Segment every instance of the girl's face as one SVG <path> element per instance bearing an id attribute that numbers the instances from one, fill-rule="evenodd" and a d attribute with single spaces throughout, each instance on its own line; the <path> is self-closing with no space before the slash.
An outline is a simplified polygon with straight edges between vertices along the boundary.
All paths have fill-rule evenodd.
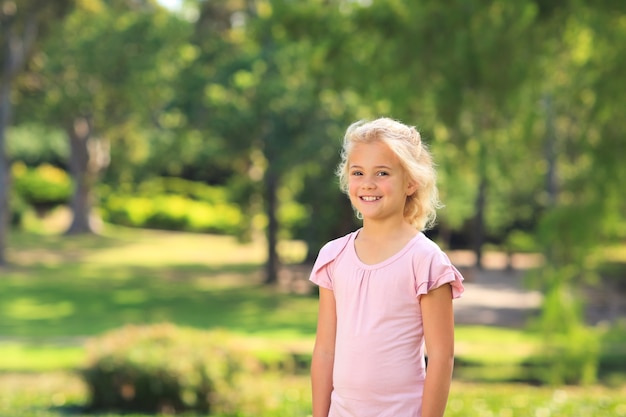
<path id="1" fill-rule="evenodd" d="M 408 181 L 405 172 L 398 158 L 388 146 L 380 140 L 370 143 L 358 143 L 354 145 L 348 159 L 348 183 L 349 195 L 352 205 L 362 214 L 364 222 L 371 221 L 380 221 L 392 218 L 404 219 L 404 208 L 407 196 L 415 193 L 416 187 L 412 181 Z"/>

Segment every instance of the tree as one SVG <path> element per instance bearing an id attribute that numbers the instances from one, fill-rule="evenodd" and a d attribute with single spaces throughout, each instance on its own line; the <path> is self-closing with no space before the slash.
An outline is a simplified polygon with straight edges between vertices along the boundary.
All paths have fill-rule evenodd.
<path id="1" fill-rule="evenodd" d="M 186 37 L 188 24 L 149 1 L 129 2 L 121 0 L 109 3 L 98 0 L 82 1 L 46 45 L 38 72 L 41 82 L 37 89 L 29 92 L 31 99 L 29 105 L 40 119 L 66 130 L 70 146 L 70 167 L 75 186 L 71 207 L 74 215 L 67 233 L 81 233 L 94 231 L 91 217 L 92 189 L 100 173 L 109 163 L 109 150 L 111 145 L 132 144 L 134 140 L 139 140 L 137 132 L 159 124 L 164 108 L 174 94 L 171 84 L 172 79 L 177 76 L 179 63 L 184 62 L 183 48 L 179 48 Z"/>
<path id="2" fill-rule="evenodd" d="M 1 70 L 0 77 L 0 266 L 6 263 L 5 253 L 9 206 L 8 195 L 10 183 L 9 172 L 5 150 L 5 135 L 12 118 L 12 106 L 11 95 L 14 81 L 27 64 L 33 52 L 37 42 L 46 34 L 47 29 L 65 14 L 74 3 L 70 0 L 63 0 L 51 2 L 45 2 L 37 0 L 23 0 L 19 2 L 8 0 L 2 0 L 0 4 L 0 48 L 2 52 L 0 59 Z"/>
<path id="3" fill-rule="evenodd" d="M 610 288 L 616 283 L 601 281 L 600 268 L 606 261 L 605 248 L 614 243 L 622 243 L 626 237 L 626 208 L 622 191 L 626 173 L 621 157 L 626 151 L 626 144 L 621 133 L 626 127 L 618 109 L 623 106 L 623 96 L 617 92 L 624 88 L 624 79 L 618 75 L 626 72 L 625 47 L 615 39 L 626 39 L 626 31 L 621 23 L 626 12 L 622 4 L 574 2 L 571 7 L 554 11 L 546 19 L 544 30 L 548 41 L 543 46 L 541 72 L 543 81 L 537 87 L 544 99 L 546 114 L 543 135 L 552 154 L 546 175 L 549 193 L 537 230 L 538 239 L 546 259 L 546 266 L 535 273 L 535 283 L 545 295 L 539 324 L 545 335 L 546 351 L 550 358 L 550 382 L 594 382 L 597 376 L 599 349 L 597 333 L 587 329 L 584 311 L 585 299 L 580 290 L 583 285 L 598 282 Z M 577 361 L 573 370 L 572 361 Z"/>
<path id="4" fill-rule="evenodd" d="M 376 1 L 365 3 L 325 2 L 326 7 L 334 5 L 342 19 L 335 28 L 327 12 L 307 24 L 302 18 L 289 26 L 290 33 L 300 37 L 315 36 L 317 42 L 332 46 L 321 51 L 327 55 L 318 58 L 324 65 L 329 85 L 336 90 L 357 95 L 362 103 L 367 103 L 370 111 L 361 111 L 360 117 L 382 113 L 418 125 L 426 141 L 434 148 L 441 175 L 441 189 L 447 208 L 443 216 L 448 225 L 458 229 L 472 219 L 474 226 L 470 233 L 479 266 L 484 241 L 488 230 L 496 231 L 511 227 L 522 212 L 508 210 L 508 219 L 489 206 L 493 185 L 500 185 L 498 199 L 530 201 L 531 186 L 524 188 L 525 196 L 518 187 L 511 187 L 511 166 L 527 173 L 528 164 L 520 157 L 529 146 L 519 129 L 512 132 L 508 129 L 511 122 L 521 125 L 528 116 L 518 111 L 523 84 L 533 61 L 532 31 L 538 15 L 531 1 L 515 2 L 500 1 L 416 2 Z M 510 166 L 504 162 L 520 161 Z M 324 29 L 316 32 L 314 25 Z M 469 206 L 468 199 L 475 201 Z"/>
<path id="5" fill-rule="evenodd" d="M 265 230 L 267 244 L 266 283 L 270 284 L 276 281 L 279 262 L 277 248 L 281 230 L 281 194 L 294 196 L 302 186 L 304 176 L 319 159 L 320 152 L 327 152 L 328 148 L 320 143 L 327 138 L 329 127 L 335 125 L 329 104 L 337 98 L 325 93 L 316 75 L 313 63 L 319 56 L 318 45 L 306 39 L 297 40 L 289 36 L 286 27 L 303 12 L 319 10 L 307 4 L 276 1 L 251 1 L 244 3 L 223 1 L 202 3 L 196 30 L 196 43 L 200 51 L 195 63 L 189 67 L 182 91 L 189 91 L 188 101 L 179 103 L 193 126 L 206 132 L 205 137 L 221 141 L 224 152 L 220 156 L 230 157 L 239 174 L 232 180 L 241 191 L 242 205 L 249 207 L 262 207 L 267 223 Z M 333 150 L 338 151 L 338 138 Z"/>

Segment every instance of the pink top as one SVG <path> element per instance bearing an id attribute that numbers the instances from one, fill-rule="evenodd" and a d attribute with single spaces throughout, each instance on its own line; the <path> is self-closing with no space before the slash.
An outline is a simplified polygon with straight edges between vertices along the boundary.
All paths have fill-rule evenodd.
<path id="1" fill-rule="evenodd" d="M 378 264 L 368 265 L 360 261 L 353 245 L 359 230 L 326 244 L 320 251 L 309 280 L 320 286 L 334 291 L 337 315 L 337 327 L 331 403 L 329 417 L 420 417 L 425 370 L 422 317 L 420 307 L 420 296 L 446 283 L 451 283 L 453 298 L 459 298 L 463 291 L 463 278 L 440 248 L 420 232 L 396 254 Z"/>

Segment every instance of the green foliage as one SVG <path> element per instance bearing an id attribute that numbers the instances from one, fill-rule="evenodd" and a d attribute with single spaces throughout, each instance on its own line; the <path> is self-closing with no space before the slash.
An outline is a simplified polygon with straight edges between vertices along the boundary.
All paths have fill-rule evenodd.
<path id="1" fill-rule="evenodd" d="M 537 242 L 535 237 L 531 233 L 520 230 L 515 230 L 510 233 L 507 236 L 505 244 L 507 251 L 511 252 L 534 253 L 538 252 Z"/>
<path id="2" fill-rule="evenodd" d="M 110 196 L 101 207 L 101 211 L 103 219 L 114 224 L 143 228 L 229 234 L 239 234 L 242 215 L 237 206 L 225 203 L 219 203 L 214 205 L 185 198 L 180 196 L 170 195 L 157 195 L 152 198 L 140 197 Z"/>
<path id="3" fill-rule="evenodd" d="M 137 191 L 139 195 L 173 194 L 182 196 L 191 199 L 211 203 L 215 203 L 224 202 L 229 200 L 229 191 L 223 187 L 215 186 L 210 186 L 197 181 L 189 181 L 181 178 L 173 177 L 158 177 L 141 183 L 137 185 Z"/>
<path id="4" fill-rule="evenodd" d="M 22 161 L 27 165 L 32 167 L 41 165 L 45 163 L 58 166 L 67 164 L 69 157 L 69 148 L 65 133 L 59 130 L 51 130 L 45 126 L 31 123 L 18 126 L 11 128 L 7 134 L 7 154 L 10 161 Z"/>
<path id="5" fill-rule="evenodd" d="M 110 223 L 133 227 L 229 234 L 237 235 L 242 233 L 246 223 L 241 209 L 230 201 L 228 191 L 223 187 L 208 185 L 176 178 L 157 178 L 138 185 L 135 190 L 122 188 L 123 192 L 111 190 L 107 187 L 101 188 L 102 200 L 100 207 L 102 218 Z"/>
<path id="6" fill-rule="evenodd" d="M 599 373 L 603 381 L 609 385 L 616 386 L 626 386 L 626 357 L 624 357 L 624 345 L 626 345 L 626 320 L 622 319 L 607 329 L 605 327 L 601 340 L 601 349 L 602 353 L 599 363 Z"/>
<path id="7" fill-rule="evenodd" d="M 68 174 L 63 170 L 47 164 L 43 164 L 35 168 L 28 168 L 23 163 L 17 162 L 12 167 L 15 191 L 23 201 L 39 209 L 47 210 L 59 205 L 68 203 L 72 194 L 72 181 Z"/>
<path id="8" fill-rule="evenodd" d="M 293 231 L 300 227 L 304 226 L 309 218 L 305 207 L 294 200 L 283 202 L 280 207 L 277 214 L 283 232 L 281 236 L 283 238 L 293 238 L 294 236 Z"/>
<path id="9" fill-rule="evenodd" d="M 541 280 L 544 287 L 544 301 L 542 307 L 541 314 L 533 324 L 544 339 L 541 351 L 530 361 L 537 370 L 534 377 L 539 381 L 555 385 L 568 384 L 579 384 L 588 385 L 596 382 L 599 375 L 599 365 L 601 353 L 601 335 L 598 330 L 587 326 L 584 321 L 582 297 L 572 289 L 572 281 L 580 272 L 574 268 L 547 266 L 535 273 L 535 280 Z"/>
<path id="10" fill-rule="evenodd" d="M 223 331 L 209 333 L 180 328 L 169 324 L 161 324 L 149 326 L 128 326 L 108 333 L 88 343 L 88 363 L 83 375 L 90 392 L 89 408 L 93 410 L 107 410 L 172 413 L 191 410 L 205 413 L 216 410 L 233 408 L 228 403 L 232 397 L 238 374 L 245 373 L 249 375 L 260 372 L 260 365 L 253 357 L 234 345 Z"/>
<path id="11" fill-rule="evenodd" d="M 531 378 L 544 383 L 557 386 L 565 384 L 576 385 L 584 385 L 588 386 L 594 384 L 598 381 L 601 346 L 600 336 L 596 330 L 581 326 L 570 331 L 566 334 L 558 334 L 546 338 L 541 353 L 528 361 L 533 369 Z"/>

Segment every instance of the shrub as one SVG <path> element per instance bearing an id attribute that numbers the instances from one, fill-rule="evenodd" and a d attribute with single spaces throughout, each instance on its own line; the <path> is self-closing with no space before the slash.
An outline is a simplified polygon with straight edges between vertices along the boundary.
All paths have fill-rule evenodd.
<path id="1" fill-rule="evenodd" d="M 189 199 L 215 204 L 226 202 L 229 198 L 227 190 L 223 187 L 217 186 L 211 186 L 201 182 L 187 180 L 182 178 L 172 177 L 157 177 L 139 184 L 137 191 L 139 195 L 157 195 L 161 194 L 178 195 L 183 196 Z"/>
<path id="2" fill-rule="evenodd" d="M 572 385 L 590 385 L 597 382 L 600 351 L 600 340 L 594 329 L 581 326 L 571 330 L 567 333 L 553 335 L 546 341 L 540 354 L 530 359 L 529 364 L 533 367 L 530 371 L 532 378 L 542 383 L 553 385 L 567 384 Z"/>
<path id="3" fill-rule="evenodd" d="M 254 357 L 235 346 L 226 333 L 215 331 L 210 333 L 180 328 L 167 323 L 149 326 L 129 326 L 113 331 L 91 341 L 88 345 L 88 365 L 82 373 L 90 392 L 89 408 L 93 410 L 115 410 L 126 412 L 170 413 L 188 411 L 206 413 L 232 408 L 238 377 L 242 373 L 253 374 L 262 368 Z"/>
<path id="4" fill-rule="evenodd" d="M 115 193 L 102 187 L 102 201 L 100 208 L 103 219 L 114 224 L 118 224 L 131 227 L 211 233 L 231 234 L 240 234 L 246 226 L 241 208 L 229 200 L 227 191 L 224 187 L 213 186 L 175 178 L 158 178 L 140 184 L 136 190 L 128 189 Z"/>
<path id="5" fill-rule="evenodd" d="M 29 168 L 23 163 L 17 162 L 12 165 L 12 172 L 14 180 L 14 186 L 17 193 L 23 201 L 37 209 L 40 213 L 53 208 L 56 206 L 68 203 L 72 194 L 72 182 L 70 176 L 63 170 L 48 164 L 43 164 L 35 168 Z"/>

